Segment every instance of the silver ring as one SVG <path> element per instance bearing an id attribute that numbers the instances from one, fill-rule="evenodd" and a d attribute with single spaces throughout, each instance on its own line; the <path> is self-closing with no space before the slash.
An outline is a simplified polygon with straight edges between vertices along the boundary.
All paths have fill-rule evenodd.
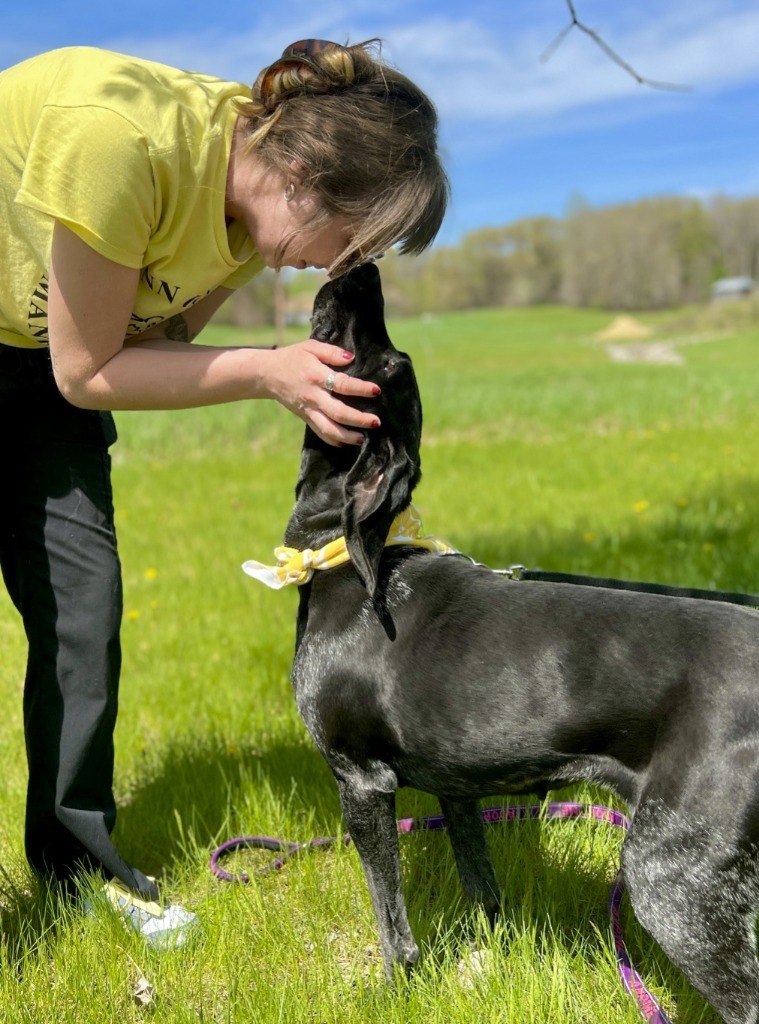
<path id="1" fill-rule="evenodd" d="M 335 382 L 335 373 L 329 373 L 324 383 L 324 386 L 327 391 L 331 392 L 334 390 Z"/>

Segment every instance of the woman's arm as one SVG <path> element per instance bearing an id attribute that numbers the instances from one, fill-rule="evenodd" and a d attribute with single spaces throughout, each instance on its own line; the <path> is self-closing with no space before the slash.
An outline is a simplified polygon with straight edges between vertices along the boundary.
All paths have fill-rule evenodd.
<path id="1" fill-rule="evenodd" d="M 337 347 L 312 340 L 275 350 L 187 345 L 186 341 L 166 338 L 125 345 L 124 340 L 137 289 L 140 271 L 118 265 L 97 253 L 64 225 L 56 223 L 53 234 L 48 315 L 51 356 L 57 384 L 65 398 L 74 405 L 94 409 L 165 409 L 193 407 L 256 398 L 274 398 L 309 423 L 322 438 L 331 443 L 359 443 L 364 438 L 351 428 L 366 429 L 377 425 L 376 417 L 351 408 L 322 387 L 330 367 L 345 367 L 352 357 Z M 202 326 L 223 299 L 213 295 L 185 313 L 188 333 Z M 342 394 L 370 397 L 377 392 L 373 384 L 338 373 L 335 390 Z"/>

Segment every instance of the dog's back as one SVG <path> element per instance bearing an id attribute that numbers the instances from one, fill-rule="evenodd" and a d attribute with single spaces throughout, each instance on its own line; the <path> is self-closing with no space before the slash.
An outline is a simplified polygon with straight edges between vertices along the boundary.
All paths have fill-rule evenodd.
<path id="1" fill-rule="evenodd" d="M 391 548 L 383 561 L 380 588 L 398 632 L 389 640 L 360 581 L 349 567 L 314 579 L 309 595 L 307 620 L 292 670 L 301 712 L 327 758 L 338 754 L 358 760 L 380 753 L 398 775 L 399 782 L 440 795 L 514 793 L 534 783 L 596 782 L 614 788 L 634 810 L 654 768 L 661 773 L 662 746 L 673 759 L 673 768 L 685 758 L 702 757 L 713 774 L 722 758 L 715 755 L 739 743 L 745 768 L 753 752 L 745 750 L 745 737 L 759 736 L 759 615 L 749 610 L 691 600 L 556 584 L 511 582 L 459 558 Z M 708 735 L 697 735 L 703 721 L 708 721 Z M 675 736 L 681 735 L 685 749 L 679 754 Z"/>

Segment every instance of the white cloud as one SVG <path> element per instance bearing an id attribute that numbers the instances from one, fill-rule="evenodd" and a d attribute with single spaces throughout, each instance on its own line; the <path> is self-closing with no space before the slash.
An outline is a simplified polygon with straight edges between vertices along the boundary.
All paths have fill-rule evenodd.
<path id="1" fill-rule="evenodd" d="M 564 113 L 641 96 L 642 88 L 586 35 L 574 28 L 545 64 L 539 57 L 555 36 L 541 29 L 526 30 L 504 42 L 502 35 L 491 33 L 472 20 L 448 21 L 438 20 L 401 28 L 391 36 L 400 66 L 414 66 L 414 73 L 434 96 L 444 117 L 466 122 L 496 121 L 501 123 L 528 118 L 551 118 Z M 602 30 L 604 40 L 644 78 L 689 86 L 696 93 L 718 92 L 746 82 L 759 83 L 759 9 L 721 13 L 710 6 L 707 16 L 684 19 L 680 9 L 670 11 L 670 16 L 620 32 Z M 418 39 L 427 41 L 421 48 Z"/>

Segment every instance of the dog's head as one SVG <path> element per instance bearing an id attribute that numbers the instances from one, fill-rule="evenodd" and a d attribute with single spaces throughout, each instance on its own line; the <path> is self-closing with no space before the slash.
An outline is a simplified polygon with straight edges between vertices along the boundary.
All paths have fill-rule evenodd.
<path id="1" fill-rule="evenodd" d="M 378 415 L 382 427 L 367 431 L 362 446 L 335 448 L 324 443 L 307 427 L 302 467 L 296 496 L 305 498 L 314 519 L 320 499 L 332 505 L 336 520 L 340 521 L 352 561 L 370 596 L 375 597 L 379 565 L 388 531 L 395 516 L 409 504 L 413 489 L 420 479 L 421 402 L 410 357 L 396 350 L 389 338 L 384 321 L 384 305 L 379 272 L 374 264 L 365 264 L 324 285 L 315 298 L 312 322 L 312 338 L 337 345 L 354 353 L 355 358 L 346 373 L 378 384 L 382 391 L 377 399 L 341 399 Z M 318 517 L 324 523 L 324 508 Z"/>

